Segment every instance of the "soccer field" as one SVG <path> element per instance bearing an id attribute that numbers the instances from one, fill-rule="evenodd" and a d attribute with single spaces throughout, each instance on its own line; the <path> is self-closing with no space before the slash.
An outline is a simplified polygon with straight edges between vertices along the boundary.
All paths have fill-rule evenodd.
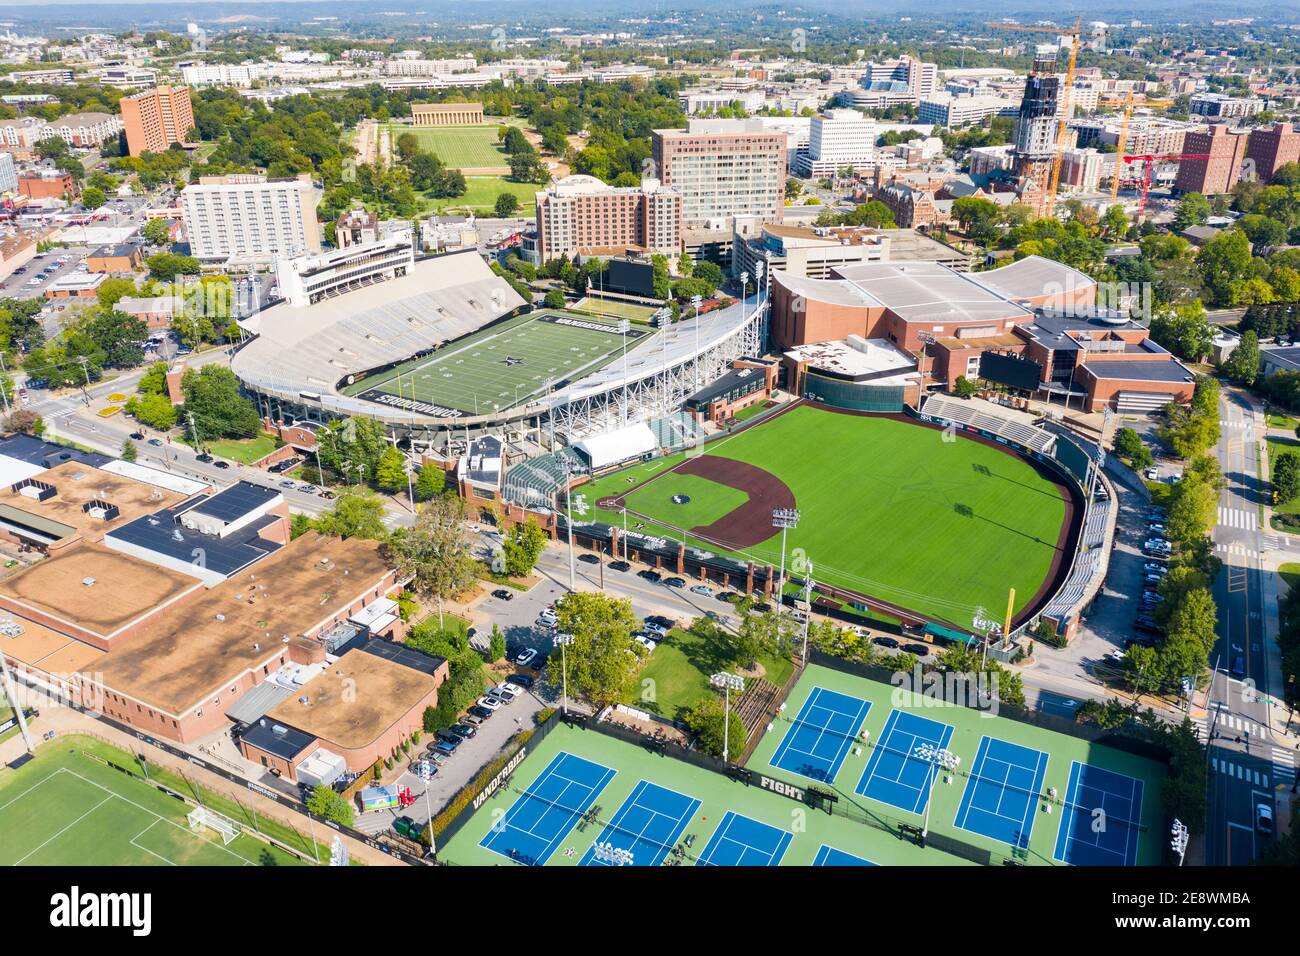
<path id="1" fill-rule="evenodd" d="M 165 794 L 147 783 L 85 755 L 79 745 L 96 746 L 91 739 L 65 738 L 45 746 L 35 758 L 4 778 L 0 788 L 0 865 L 69 866 L 218 866 L 301 865 L 296 857 L 244 833 L 225 846 L 217 833 L 206 828 L 191 832 L 186 817 L 192 805 Z"/>
<path id="2" fill-rule="evenodd" d="M 515 406 L 598 369 L 622 353 L 624 338 L 614 323 L 586 315 L 548 310 L 530 313 L 515 320 L 445 346 L 433 353 L 356 382 L 345 388 L 343 393 L 433 415 L 482 414 Z M 629 350 L 650 334 L 648 330 L 633 328 L 626 333 Z"/>
<path id="3" fill-rule="evenodd" d="M 631 529 L 679 540 L 683 528 L 698 547 L 778 566 L 782 538 L 769 524 L 772 507 L 797 507 L 802 515 L 797 528 L 788 532 L 787 567 L 805 559 L 813 562 L 815 580 L 968 628 L 978 605 L 998 619 L 1006 607 L 1008 588 L 1016 588 L 1016 611 L 1026 606 L 1044 583 L 1060 547 L 1067 506 L 1061 489 L 1018 456 L 959 435 L 949 442 L 939 430 L 891 418 L 848 415 L 806 405 L 705 447 L 702 457 L 677 456 L 637 466 L 581 487 L 584 515 L 622 526 L 621 504 L 627 507 Z M 690 502 L 675 505 L 674 495 L 688 495 Z M 748 503 L 737 508 L 737 488 Z M 596 508 L 602 498 L 613 507 Z"/>
<path id="4" fill-rule="evenodd" d="M 416 136 L 422 151 L 428 152 L 440 159 L 446 165 L 453 168 L 479 168 L 508 167 L 508 157 L 498 145 L 498 126 L 494 124 L 468 126 L 420 127 L 393 124 L 388 127 L 394 146 L 401 135 L 408 132 Z"/>

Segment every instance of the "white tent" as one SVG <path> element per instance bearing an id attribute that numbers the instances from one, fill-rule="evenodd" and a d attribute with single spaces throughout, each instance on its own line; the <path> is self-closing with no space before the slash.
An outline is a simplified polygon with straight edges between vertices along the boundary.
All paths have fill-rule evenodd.
<path id="1" fill-rule="evenodd" d="M 616 430 L 585 438 L 574 443 L 574 447 L 589 458 L 592 470 L 596 470 L 631 459 L 655 450 L 658 444 L 654 434 L 646 423 L 639 423 Z"/>

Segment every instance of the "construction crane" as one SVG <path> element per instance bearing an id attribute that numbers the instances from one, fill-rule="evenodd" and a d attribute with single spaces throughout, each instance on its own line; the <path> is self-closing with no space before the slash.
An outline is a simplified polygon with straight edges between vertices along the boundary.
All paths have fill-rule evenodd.
<path id="1" fill-rule="evenodd" d="M 1186 160 L 1207 160 L 1211 158 L 1209 154 L 1169 153 L 1159 154 L 1140 154 L 1121 157 L 1123 164 L 1144 163 L 1145 167 L 1142 179 L 1141 196 L 1136 221 L 1140 224 L 1144 218 L 1154 165 L 1159 161 L 1166 161 L 1180 162 Z M 1117 166 L 1116 183 L 1120 174 Z"/>
<path id="2" fill-rule="evenodd" d="M 1065 147 L 1069 116 L 1072 110 L 1071 97 L 1081 33 L 1081 17 L 1077 17 L 1073 29 L 1052 27 L 1032 26 L 1003 22 L 989 23 L 990 27 L 1018 32 L 1042 33 L 1071 37 L 1071 43 L 1064 83 L 1061 92 L 1063 106 L 1058 123 L 1056 140 L 1044 202 L 1045 217 L 1053 216 L 1059 182 L 1063 151 Z"/>
<path id="3" fill-rule="evenodd" d="M 1115 167 L 1112 179 L 1111 198 L 1112 203 L 1117 202 L 1125 151 L 1127 145 L 1129 128 L 1133 110 L 1133 96 L 1130 92 L 1125 99 L 1123 118 L 1117 144 L 1117 155 Z"/>

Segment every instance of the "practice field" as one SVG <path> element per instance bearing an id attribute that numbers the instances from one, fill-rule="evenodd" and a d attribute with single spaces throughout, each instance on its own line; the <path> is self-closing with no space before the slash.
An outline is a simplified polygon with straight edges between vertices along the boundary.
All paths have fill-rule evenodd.
<path id="1" fill-rule="evenodd" d="M 344 394 L 430 415 L 449 416 L 484 413 L 514 407 L 602 367 L 622 353 L 624 338 L 615 324 L 589 316 L 550 310 L 534 312 L 446 345 L 437 351 L 359 380 L 343 389 Z M 634 348 L 650 331 L 632 328 L 626 334 L 628 350 Z"/>
<path id="2" fill-rule="evenodd" d="M 185 817 L 193 807 L 68 746 L 67 738 L 44 747 L 34 759 L 6 777 L 0 788 L 0 865 L 73 866 L 210 866 L 299 865 L 299 859 L 244 833 L 225 846 L 219 834 L 204 827 L 192 832 Z"/>
<path id="3" fill-rule="evenodd" d="M 782 714 L 758 744 L 746 766 L 802 784 L 801 778 L 780 771 L 777 759 L 797 715 L 832 692 L 871 704 L 861 723 L 859 740 L 845 755 L 832 787 L 842 807 L 884 823 L 920 826 L 929 802 L 931 831 L 994 855 L 994 862 L 1008 857 L 1030 865 L 1155 865 L 1161 862 L 1166 821 L 1161 811 L 1160 790 L 1167 769 L 1156 761 L 983 711 L 949 703 L 817 665 L 810 665 L 792 690 Z M 959 760 L 954 770 L 935 770 L 915 753 L 921 742 L 943 748 Z M 867 846 L 831 845 L 876 863 L 886 863 Z"/>
<path id="4" fill-rule="evenodd" d="M 499 788 L 450 839 L 439 842 L 439 859 L 461 865 L 521 865 L 543 859 L 547 866 L 592 865 L 609 860 L 617 849 L 632 852 L 632 865 L 785 865 L 861 865 L 861 860 L 883 865 L 971 865 L 966 861 L 931 848 L 923 850 L 911 842 L 845 817 L 812 810 L 785 797 L 594 731 L 559 725 L 534 746 L 507 783 Z M 613 774 L 588 801 L 586 796 L 599 780 L 594 769 L 582 775 L 582 786 L 556 802 L 561 782 L 551 769 L 564 756 L 564 775 L 573 778 L 574 759 Z M 510 843 L 524 848 L 516 858 L 509 855 Z M 542 789 L 550 802 L 538 798 Z"/>
<path id="5" fill-rule="evenodd" d="M 421 150 L 437 157 L 448 167 L 463 169 L 508 167 L 509 159 L 498 142 L 498 126 L 494 124 L 436 127 L 416 127 L 392 123 L 388 128 L 394 147 L 401 134 L 412 133 L 417 138 Z"/>
<path id="6" fill-rule="evenodd" d="M 772 419 L 705 446 L 703 456 L 677 456 L 606 476 L 582 488 L 590 517 L 622 526 L 621 506 L 628 507 L 630 530 L 678 540 L 684 528 L 694 546 L 776 567 L 780 563 L 781 534 L 771 527 L 770 512 L 775 507 L 798 507 L 802 517 L 788 535 L 787 552 L 813 561 L 816 581 L 968 628 L 978 606 L 999 617 L 1006 604 L 1008 587 L 1015 587 L 1017 611 L 1029 604 L 1044 585 L 1056 560 L 1062 558 L 1067 507 L 1064 490 L 1021 458 L 996 446 L 894 418 L 845 414 L 805 404 Z M 689 508 L 672 503 L 679 493 L 691 497 Z M 738 491 L 747 501 L 736 505 Z"/>
<path id="7" fill-rule="evenodd" d="M 654 307 L 619 301 L 594 297 L 585 297 L 572 307 L 577 311 L 618 318 L 624 318 L 634 321 L 649 322 L 657 310 Z"/>

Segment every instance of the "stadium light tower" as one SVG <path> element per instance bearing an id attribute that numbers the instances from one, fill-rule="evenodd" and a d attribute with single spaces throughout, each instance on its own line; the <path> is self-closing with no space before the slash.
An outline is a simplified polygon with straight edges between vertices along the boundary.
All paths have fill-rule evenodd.
<path id="1" fill-rule="evenodd" d="M 744 681 L 742 677 L 726 672 L 717 672 L 710 677 L 711 686 L 724 690 L 724 726 L 723 757 L 724 763 L 729 763 L 729 698 L 731 690 L 744 691 Z"/>
<path id="2" fill-rule="evenodd" d="M 630 322 L 627 318 L 619 320 L 617 327 L 622 337 L 623 393 L 622 412 L 622 424 L 625 428 L 628 424 L 629 396 L 629 391 L 627 357 L 627 341 L 630 328 Z"/>
<path id="3" fill-rule="evenodd" d="M 699 345 L 700 323 L 700 307 L 702 303 L 702 297 L 697 295 L 691 297 L 691 304 L 694 311 L 695 323 L 695 346 L 694 367 L 695 371 L 694 380 L 694 387 L 697 391 L 700 386 L 700 364 Z"/>
<path id="4" fill-rule="evenodd" d="M 743 271 L 739 276 L 741 288 L 741 298 L 742 324 L 744 320 L 745 303 L 749 273 Z"/>
<path id="5" fill-rule="evenodd" d="M 1180 868 L 1183 864 L 1185 853 L 1189 839 L 1189 828 L 1176 818 L 1172 821 L 1171 830 L 1171 838 L 1170 845 L 1172 850 L 1178 855 Z"/>
<path id="6" fill-rule="evenodd" d="M 799 510 L 792 508 L 777 508 L 772 511 L 772 526 L 781 530 L 782 534 L 780 569 L 778 581 L 777 602 L 777 610 L 778 620 L 782 613 L 785 566 L 786 540 L 788 529 L 797 528 L 800 516 Z"/>
<path id="7" fill-rule="evenodd" d="M 804 593 L 804 601 L 809 607 L 804 613 L 802 641 L 802 659 L 806 666 L 808 642 L 811 616 L 811 594 L 814 583 L 813 578 L 813 563 L 810 559 L 807 563 L 807 571 L 805 576 Z"/>
<path id="8" fill-rule="evenodd" d="M 948 750 L 936 747 L 929 743 L 922 742 L 916 745 L 912 752 L 913 756 L 929 765 L 927 788 L 928 792 L 926 807 L 921 835 L 923 844 L 928 835 L 930 809 L 933 802 L 933 788 L 940 768 L 946 771 L 955 770 L 960 763 L 960 757 Z"/>
<path id="9" fill-rule="evenodd" d="M 918 334 L 918 340 L 920 344 L 920 354 L 919 369 L 920 377 L 918 391 L 918 397 L 917 410 L 920 411 L 924 393 L 925 368 L 924 366 L 927 346 L 937 343 L 937 339 L 931 332 L 923 331 Z"/>
<path id="10" fill-rule="evenodd" d="M 576 565 L 574 536 L 571 505 L 571 491 L 572 463 L 565 459 L 565 488 L 567 533 L 569 548 L 569 589 L 571 593 L 576 590 Z"/>
<path id="11" fill-rule="evenodd" d="M 557 633 L 552 642 L 560 647 L 562 656 L 562 713 L 567 716 L 567 659 L 566 648 L 574 643 L 575 638 L 570 634 Z"/>

